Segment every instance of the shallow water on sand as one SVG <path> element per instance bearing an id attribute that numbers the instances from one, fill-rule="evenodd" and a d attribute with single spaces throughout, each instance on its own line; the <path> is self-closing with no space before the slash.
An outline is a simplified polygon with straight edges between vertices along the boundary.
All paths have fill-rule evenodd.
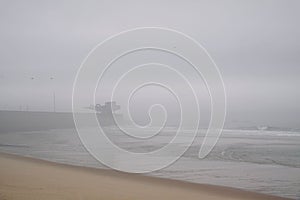
<path id="1" fill-rule="evenodd" d="M 161 170 L 147 174 L 151 176 L 156 176 L 193 182 L 227 186 L 274 195 L 288 197 L 296 199 L 300 199 L 300 133 L 294 132 L 269 131 L 224 130 L 221 137 L 212 152 L 205 159 L 199 160 L 198 154 L 203 138 L 203 131 L 200 131 L 193 144 L 181 158 L 170 166 Z M 54 130 L 44 131 L 0 133 L 0 151 L 39 158 L 56 162 L 92 167 L 105 168 L 89 154 L 81 143 L 75 130 L 69 129 L 64 130 Z M 171 128 L 164 131 L 150 141 L 133 141 L 127 136 L 115 130 L 109 130 L 112 140 L 119 146 L 129 151 L 140 152 L 146 152 L 155 150 L 165 145 L 174 133 Z M 186 131 L 187 138 L 190 131 Z M 152 163 L 144 163 L 149 165 Z"/>

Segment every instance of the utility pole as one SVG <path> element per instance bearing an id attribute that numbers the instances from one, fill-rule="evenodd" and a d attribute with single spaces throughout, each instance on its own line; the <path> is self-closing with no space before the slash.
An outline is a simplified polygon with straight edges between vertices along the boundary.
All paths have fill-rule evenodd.
<path id="1" fill-rule="evenodd" d="M 32 76 L 30 79 L 32 82 L 32 83 L 31 87 L 35 87 L 32 85 L 34 85 L 35 77 Z M 29 109 L 28 103 L 27 101 L 27 111 L 29 111 L 29 110 L 28 107 Z M 29 101 L 29 105 L 31 106 L 30 104 L 32 103 L 30 99 Z M 31 94 L 32 92 L 31 96 L 32 95 L 34 94 L 31 89 Z M 33 107 L 34 110 L 34 105 L 31 107 Z"/>
<path id="2" fill-rule="evenodd" d="M 56 112 L 56 102 L 55 91 L 53 91 L 53 111 Z"/>
<path id="3" fill-rule="evenodd" d="M 53 112 L 56 112 L 56 99 L 54 86 L 53 88 Z M 55 79 L 52 77 L 50 77 L 50 80 L 52 81 Z"/>

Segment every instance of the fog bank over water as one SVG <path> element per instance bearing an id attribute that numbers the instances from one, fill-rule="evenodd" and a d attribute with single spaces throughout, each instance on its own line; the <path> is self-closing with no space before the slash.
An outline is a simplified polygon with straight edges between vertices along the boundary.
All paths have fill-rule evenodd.
<path id="1" fill-rule="evenodd" d="M 38 1 L 30 1 L 14 3 L 10 1 L 3 1 L 0 10 L 0 22 L 1 26 L 0 37 L 0 109 L 52 111 L 53 92 L 56 97 L 56 110 L 61 111 L 71 111 L 72 87 L 76 73 L 82 61 L 94 46 L 112 35 L 132 28 L 150 26 L 171 28 L 190 35 L 204 46 L 217 64 L 223 77 L 227 94 L 227 115 L 226 124 L 240 126 L 264 125 L 300 128 L 299 122 L 300 116 L 300 78 L 300 59 L 298 55 L 300 51 L 300 36 L 299 17 L 300 2 L 296 0 L 287 1 L 281 0 L 272 1 L 190 1 L 186 2 L 176 1 L 133 1 L 129 3 L 109 1 L 110 2 Z M 136 110 L 133 110 L 134 115 L 142 121 L 147 121 L 147 105 L 153 101 L 165 102 L 168 106 L 172 116 L 177 113 L 176 102 L 160 89 L 147 88 L 136 96 Z M 193 79 L 199 88 L 200 104 L 204 121 L 209 119 L 209 97 L 202 79 Z M 149 51 L 132 58 L 128 58 L 128 62 L 144 61 L 148 58 L 159 57 L 183 68 L 187 66 L 169 55 L 158 56 L 157 53 Z M 103 103 L 110 99 L 104 94 L 96 94 L 96 102 Z M 158 99 L 149 99 L 154 96 Z"/>

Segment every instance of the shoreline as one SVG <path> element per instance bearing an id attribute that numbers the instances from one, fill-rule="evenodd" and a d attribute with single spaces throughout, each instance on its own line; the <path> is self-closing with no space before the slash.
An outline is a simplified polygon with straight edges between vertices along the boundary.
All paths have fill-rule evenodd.
<path id="1" fill-rule="evenodd" d="M 268 199 L 272 200 L 287 199 L 287 198 L 278 197 L 221 186 L 194 183 L 177 180 L 145 176 L 140 174 L 131 174 L 108 169 L 99 169 L 80 166 L 75 166 L 47 161 L 34 158 L 4 153 L 0 153 L 0 199 L 23 199 L 27 200 L 35 198 L 42 199 L 123 199 L 181 199 L 185 198 L 190 199 L 250 199 Z"/>

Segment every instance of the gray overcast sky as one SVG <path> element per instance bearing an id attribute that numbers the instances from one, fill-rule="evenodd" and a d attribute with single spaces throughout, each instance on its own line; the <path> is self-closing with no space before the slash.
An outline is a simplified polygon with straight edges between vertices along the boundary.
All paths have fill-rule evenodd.
<path id="1" fill-rule="evenodd" d="M 108 37 L 121 31 L 137 27 L 148 26 L 168 27 L 185 33 L 191 36 L 201 43 L 209 52 L 217 64 L 223 76 L 228 96 L 228 115 L 227 124 L 236 122 L 247 125 L 252 123 L 283 126 L 300 127 L 300 94 L 299 90 L 300 76 L 300 29 L 299 25 L 300 13 L 300 1 L 295 0 L 251 1 L 140 1 L 0 1 L 0 104 L 0 108 L 19 108 L 19 105 L 28 105 L 34 109 L 48 109 L 51 105 L 51 95 L 49 91 L 55 90 L 57 94 L 57 104 L 59 110 L 70 110 L 71 102 L 72 83 L 79 65 L 87 54 L 95 45 Z M 55 77 L 55 81 L 50 82 L 50 77 Z M 29 77 L 36 77 L 33 81 Z"/>

